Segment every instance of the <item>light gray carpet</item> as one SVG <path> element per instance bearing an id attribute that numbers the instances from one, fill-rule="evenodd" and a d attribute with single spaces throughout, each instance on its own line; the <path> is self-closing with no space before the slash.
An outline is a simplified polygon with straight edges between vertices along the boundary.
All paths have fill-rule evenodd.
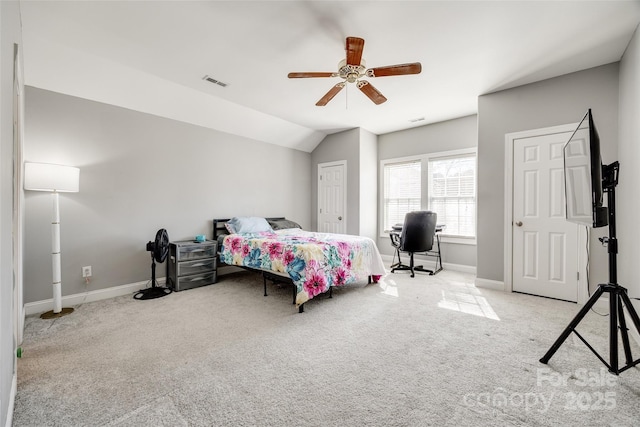
<path id="1" fill-rule="evenodd" d="M 477 426 L 640 425 L 640 369 L 633 368 L 616 377 L 606 372 L 603 365 L 573 334 L 546 366 L 538 361 L 577 312 L 575 304 L 535 297 L 474 288 L 472 276 L 443 270 L 437 277 L 418 274 L 412 280 L 404 271 L 389 275 L 378 284 L 351 286 L 335 290 L 333 299 L 321 296 L 307 303 L 301 315 L 291 303 L 290 287 L 269 286 L 270 296 L 262 297 L 262 278 L 250 272 L 224 276 L 218 284 L 173 294 L 157 300 L 135 301 L 130 296 L 81 305 L 73 314 L 52 322 L 33 317 L 27 318 L 23 356 L 18 365 L 18 387 L 14 418 L 14 426 L 413 426 Z M 609 318 L 590 313 L 580 325 L 580 332 L 608 358 L 607 330 Z M 634 357 L 640 357 L 640 350 L 633 342 Z"/>

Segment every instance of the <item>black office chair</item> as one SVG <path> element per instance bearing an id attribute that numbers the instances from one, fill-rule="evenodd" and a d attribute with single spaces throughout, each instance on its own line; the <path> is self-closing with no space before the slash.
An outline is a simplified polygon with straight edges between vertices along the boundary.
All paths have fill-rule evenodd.
<path id="1" fill-rule="evenodd" d="M 398 257 L 398 263 L 391 265 L 391 272 L 398 270 L 409 270 L 411 273 L 411 278 L 415 276 L 414 271 L 426 272 L 433 276 L 434 271 L 426 269 L 422 266 L 414 266 L 414 253 L 418 253 L 431 251 L 433 245 L 436 227 L 437 215 L 435 212 L 427 211 L 415 211 L 406 213 L 403 226 L 401 233 L 394 232 L 390 232 L 391 242 L 396 249 Z M 403 264 L 400 258 L 400 252 L 408 252 L 410 259 L 409 265 Z"/>

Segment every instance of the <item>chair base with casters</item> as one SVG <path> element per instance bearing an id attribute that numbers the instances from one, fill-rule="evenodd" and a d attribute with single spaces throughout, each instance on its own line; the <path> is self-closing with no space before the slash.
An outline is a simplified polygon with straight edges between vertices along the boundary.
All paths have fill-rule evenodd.
<path id="1" fill-rule="evenodd" d="M 401 252 L 397 251 L 398 257 L 398 263 L 391 265 L 391 273 L 394 273 L 396 271 L 411 271 L 411 278 L 415 277 L 415 271 L 423 272 L 428 273 L 432 276 L 442 269 L 442 266 L 438 269 L 434 270 L 425 269 L 422 265 L 414 266 L 414 257 L 412 252 L 409 256 L 410 258 L 409 265 L 402 264 L 400 257 L 400 253 Z"/>
<path id="2" fill-rule="evenodd" d="M 416 266 L 414 264 L 414 260 L 413 253 L 410 253 L 409 257 L 410 257 L 409 265 L 403 264 L 400 255 L 400 250 L 396 249 L 390 268 L 391 268 L 391 274 L 398 270 L 401 271 L 411 271 L 411 278 L 415 277 L 414 271 L 426 272 L 433 276 L 443 270 L 440 249 L 440 236 L 436 234 L 437 251 L 431 251 L 424 254 L 427 256 L 436 258 L 435 266 L 435 270 L 425 269 L 422 265 Z M 395 258 L 397 254 L 398 260 L 397 264 L 392 262 L 396 259 Z"/>

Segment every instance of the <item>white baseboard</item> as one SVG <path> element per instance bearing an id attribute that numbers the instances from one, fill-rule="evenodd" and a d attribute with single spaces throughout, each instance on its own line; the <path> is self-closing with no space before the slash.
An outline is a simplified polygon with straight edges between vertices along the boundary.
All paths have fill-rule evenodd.
<path id="1" fill-rule="evenodd" d="M 486 279 L 479 278 L 475 278 L 475 286 L 479 288 L 493 289 L 494 290 L 505 291 L 505 285 L 503 281 L 498 281 Z"/>
<path id="2" fill-rule="evenodd" d="M 443 262 L 442 265 L 444 270 L 448 270 L 455 271 L 472 274 L 476 274 L 476 267 L 474 266 L 456 264 Z M 425 265 L 426 268 L 434 269 L 436 264 L 435 260 L 421 257 L 415 255 L 415 261 Z M 393 255 L 381 254 L 383 261 L 389 264 L 393 261 Z"/>
<path id="3" fill-rule="evenodd" d="M 11 389 L 9 399 L 9 405 L 8 405 L 6 421 L 5 426 L 7 427 L 11 427 L 12 425 L 16 393 L 17 395 L 17 376 L 15 372 L 14 372 L 13 376 Z M 15 351 L 14 353 L 14 359 L 16 356 Z"/>
<path id="4" fill-rule="evenodd" d="M 456 271 L 475 275 L 476 273 L 476 267 L 474 266 L 465 265 L 449 263 L 443 263 L 443 269 L 446 270 Z"/>
<path id="5" fill-rule="evenodd" d="M 83 293 L 75 294 L 61 297 L 63 306 L 69 306 L 78 305 L 83 303 L 97 301 L 133 293 L 142 289 L 149 284 L 149 280 L 139 282 L 90 291 Z M 25 309 L 26 315 L 40 314 L 53 309 L 53 298 L 48 300 L 38 301 L 25 304 Z M 165 285 L 165 277 L 156 279 L 159 285 Z"/>

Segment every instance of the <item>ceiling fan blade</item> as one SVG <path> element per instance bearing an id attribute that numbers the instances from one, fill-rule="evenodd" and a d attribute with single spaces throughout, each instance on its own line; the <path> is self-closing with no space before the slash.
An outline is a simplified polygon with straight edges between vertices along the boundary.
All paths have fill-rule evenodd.
<path id="1" fill-rule="evenodd" d="M 361 64 L 362 54 L 364 46 L 364 39 L 356 37 L 347 37 L 346 42 L 346 63 L 349 65 L 358 66 Z"/>
<path id="2" fill-rule="evenodd" d="M 357 85 L 358 89 L 359 89 L 377 105 L 381 104 L 387 101 L 387 98 L 382 95 L 376 88 L 372 86 L 369 82 L 360 80 Z"/>
<path id="3" fill-rule="evenodd" d="M 316 104 L 316 106 L 324 106 L 338 94 L 342 89 L 345 85 L 344 82 L 340 82 L 331 88 Z"/>
<path id="4" fill-rule="evenodd" d="M 306 78 L 327 77 L 333 77 L 338 75 L 336 73 L 328 72 L 292 72 L 288 74 L 288 78 Z"/>
<path id="5" fill-rule="evenodd" d="M 367 70 L 366 75 L 369 77 L 377 77 L 390 76 L 401 75 L 418 74 L 422 71 L 421 63 L 417 62 L 415 63 L 403 64 L 381 67 L 372 68 Z"/>

